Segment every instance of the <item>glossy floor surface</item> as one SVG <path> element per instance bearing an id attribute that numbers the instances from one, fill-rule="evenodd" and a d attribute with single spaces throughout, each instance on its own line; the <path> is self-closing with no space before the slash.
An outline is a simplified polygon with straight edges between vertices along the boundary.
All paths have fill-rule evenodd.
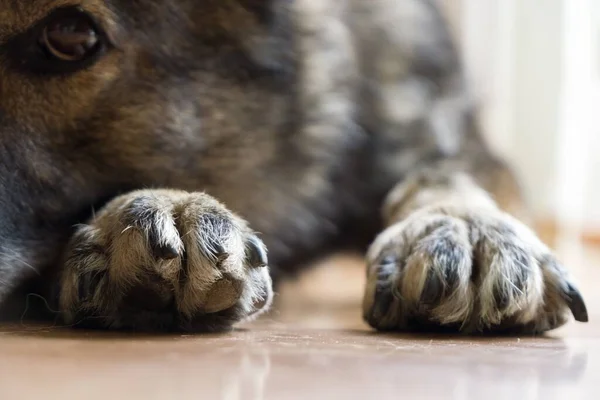
<path id="1" fill-rule="evenodd" d="M 284 289 L 279 298 L 278 311 L 231 334 L 203 336 L 144 336 L 75 332 L 60 327 L 6 326 L 0 330 L 0 399 L 299 399 L 600 399 L 600 293 L 594 288 L 600 285 L 600 251 L 568 246 L 560 252 L 581 282 L 590 313 L 591 323 L 572 324 L 543 338 L 471 338 L 392 335 L 374 333 L 361 322 L 359 305 L 363 273 L 356 260 L 337 259 Z"/>

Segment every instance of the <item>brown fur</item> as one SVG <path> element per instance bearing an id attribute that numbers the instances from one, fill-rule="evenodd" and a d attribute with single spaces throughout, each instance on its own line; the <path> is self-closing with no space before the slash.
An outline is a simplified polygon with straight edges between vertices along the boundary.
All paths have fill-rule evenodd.
<path id="1" fill-rule="evenodd" d="M 434 0 L 162 0 L 158 1 L 88 0 L 76 3 L 99 24 L 107 48 L 86 65 L 63 73 L 46 73 L 38 42 L 40 29 L 57 8 L 76 5 L 70 0 L 0 0 L 0 238 L 0 302 L 38 272 L 43 287 L 51 287 L 64 321 L 100 327 L 221 329 L 268 308 L 272 295 L 261 239 L 269 250 L 270 270 L 274 277 L 296 269 L 314 257 L 342 245 L 366 247 L 385 227 L 369 252 L 369 282 L 365 297 L 365 317 L 376 328 L 448 327 L 467 332 L 504 329 L 539 332 L 564 324 L 569 307 L 580 321 L 588 318 L 581 297 L 562 267 L 526 227 L 498 209 L 518 213 L 518 188 L 510 172 L 487 148 L 478 131 L 461 68 L 445 22 Z M 379 210 L 387 196 L 383 220 Z"/>

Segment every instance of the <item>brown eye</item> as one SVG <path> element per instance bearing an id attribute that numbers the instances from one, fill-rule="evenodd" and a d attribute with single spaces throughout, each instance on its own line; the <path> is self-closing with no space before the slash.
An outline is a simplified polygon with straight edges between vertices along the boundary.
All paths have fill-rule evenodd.
<path id="1" fill-rule="evenodd" d="M 47 53 L 60 61 L 81 61 L 96 53 L 100 46 L 100 38 L 94 24 L 88 16 L 82 13 L 74 15 L 68 15 L 58 16 L 47 24 L 42 32 L 40 43 Z"/>

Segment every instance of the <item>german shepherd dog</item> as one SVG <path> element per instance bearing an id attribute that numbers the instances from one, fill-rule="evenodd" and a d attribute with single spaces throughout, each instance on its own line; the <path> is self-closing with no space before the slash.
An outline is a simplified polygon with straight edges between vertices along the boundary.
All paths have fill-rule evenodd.
<path id="1" fill-rule="evenodd" d="M 376 330 L 444 330 L 469 334 L 506 332 L 539 333 L 561 326 L 573 315 L 578 322 L 588 320 L 584 302 L 569 273 L 528 227 L 516 217 L 521 214 L 518 186 L 509 169 L 489 150 L 480 134 L 456 49 L 437 0 L 0 0 L 0 302 L 7 304 L 24 287 L 34 287 L 57 309 L 63 324 L 108 329 L 209 331 L 226 330 L 267 310 L 272 302 L 274 282 L 327 252 L 342 248 L 367 249 L 363 316 Z"/>

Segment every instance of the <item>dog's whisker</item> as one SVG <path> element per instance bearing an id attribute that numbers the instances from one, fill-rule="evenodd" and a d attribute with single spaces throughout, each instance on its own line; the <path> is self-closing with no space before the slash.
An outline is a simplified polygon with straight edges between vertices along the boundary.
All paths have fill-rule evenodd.
<path id="1" fill-rule="evenodd" d="M 35 268 L 34 266 L 27 262 L 19 256 L 14 252 L 9 253 L 4 251 L 0 251 L 0 257 L 5 257 L 11 260 L 8 262 L 16 262 L 22 265 L 35 272 L 36 275 L 41 276 L 41 275 L 40 271 Z"/>

